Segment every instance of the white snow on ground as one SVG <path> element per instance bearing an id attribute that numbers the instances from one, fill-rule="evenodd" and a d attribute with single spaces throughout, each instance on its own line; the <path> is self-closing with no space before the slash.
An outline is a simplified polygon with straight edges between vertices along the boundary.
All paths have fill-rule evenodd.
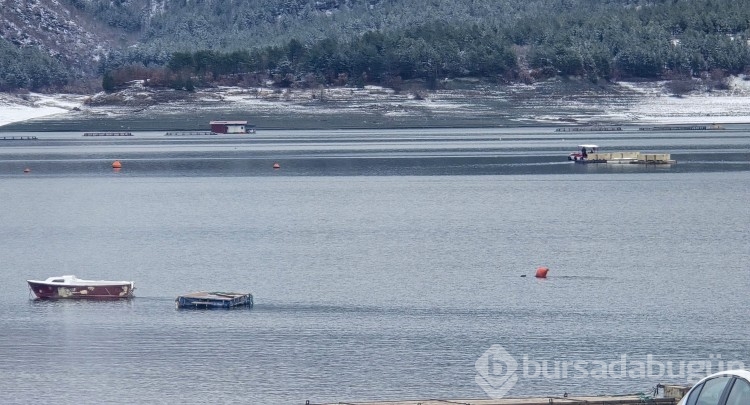
<path id="1" fill-rule="evenodd" d="M 750 123 L 750 81 L 741 76 L 731 78 L 728 83 L 728 89 L 694 93 L 679 97 L 673 96 L 664 91 L 664 82 L 636 83 L 621 82 L 617 84 L 643 95 L 638 102 L 620 111 L 613 110 L 609 112 L 611 117 L 622 117 L 622 120 L 643 123 L 661 123 L 666 124 L 689 123 Z"/>
<path id="2" fill-rule="evenodd" d="M 35 93 L 31 93 L 20 96 L 3 93 L 0 93 L 0 125 L 53 115 L 66 113 L 74 109 L 81 107 L 85 96 L 75 95 L 47 95 Z"/>
<path id="3" fill-rule="evenodd" d="M 683 98 L 669 97 L 663 97 L 647 98 L 642 102 L 623 113 L 623 117 L 630 121 L 646 123 L 663 123 L 667 124 L 686 123 L 750 123 L 750 97 L 724 96 L 692 96 Z"/>
<path id="4" fill-rule="evenodd" d="M 426 99 L 418 99 L 410 92 L 396 93 L 392 90 L 375 86 L 367 86 L 363 88 L 333 88 L 310 90 L 282 90 L 271 88 L 252 88 L 226 87 L 198 91 L 193 102 L 162 103 L 149 107 L 165 113 L 183 112 L 187 104 L 193 108 L 210 109 L 239 108 L 257 113 L 275 113 L 321 115 L 343 114 L 353 111 L 369 111 L 391 116 L 409 116 L 424 108 L 437 113 L 468 115 L 487 113 L 493 108 L 485 104 L 472 102 L 472 94 L 481 94 L 484 99 L 505 100 L 516 87 L 510 86 L 505 90 L 463 94 L 448 91 L 426 92 L 422 95 Z M 538 106 L 538 114 L 533 112 L 514 119 L 526 122 L 546 123 L 607 121 L 612 122 L 653 124 L 694 123 L 750 123 L 750 81 L 743 77 L 735 77 L 728 81 L 728 89 L 693 93 L 679 97 L 672 96 L 665 89 L 665 82 L 620 82 L 616 84 L 630 95 L 620 100 L 565 97 L 556 102 L 548 99 Z M 121 115 L 145 108 L 137 103 L 128 107 L 107 105 L 99 106 L 84 105 L 84 101 L 90 96 L 61 94 L 49 95 L 34 93 L 19 95 L 0 93 L 0 125 L 37 118 L 68 116 L 72 118 L 81 113 L 105 116 Z M 148 99 L 154 96 L 141 87 L 135 86 L 120 97 Z M 567 112 L 556 115 L 555 105 L 565 107 Z M 604 112 L 591 116 L 592 107 Z M 530 99 L 530 105 L 534 107 L 535 101 Z"/>

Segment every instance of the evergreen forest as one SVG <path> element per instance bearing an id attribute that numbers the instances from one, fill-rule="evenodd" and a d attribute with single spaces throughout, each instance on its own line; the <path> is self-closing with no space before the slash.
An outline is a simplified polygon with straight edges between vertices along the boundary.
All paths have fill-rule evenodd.
<path id="1" fill-rule="evenodd" d="M 279 87 L 352 86 L 375 84 L 397 88 L 410 80 L 423 83 L 426 88 L 437 88 L 444 79 L 468 77 L 501 83 L 531 82 L 557 76 L 578 76 L 594 82 L 627 79 L 686 79 L 750 73 L 750 6 L 735 0 L 273 0 L 115 0 L 62 0 L 83 16 L 99 22 L 118 35 L 121 46 L 112 48 L 99 59 L 96 71 L 105 90 L 112 91 L 136 79 L 156 88 L 162 86 L 190 91 L 199 86 L 272 84 Z M 38 49 L 16 47 L 0 39 L 0 90 L 55 88 L 81 79 L 84 74 L 63 66 Z"/>

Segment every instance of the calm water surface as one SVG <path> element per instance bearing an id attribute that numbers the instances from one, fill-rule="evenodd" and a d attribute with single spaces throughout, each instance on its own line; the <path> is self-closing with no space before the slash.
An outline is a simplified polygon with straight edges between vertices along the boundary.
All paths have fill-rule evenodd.
<path id="1" fill-rule="evenodd" d="M 491 345 L 501 345 L 521 363 L 524 356 L 536 361 L 617 361 L 624 355 L 633 360 L 704 361 L 716 355 L 750 364 L 748 314 L 750 274 L 750 136 L 741 128 L 719 134 L 695 133 L 550 134 L 550 130 L 427 130 L 258 133 L 257 137 L 171 138 L 155 133 L 139 133 L 131 139 L 84 139 L 77 133 L 39 133 L 36 141 L 0 141 L 0 388 L 3 403 L 222 403 L 287 404 L 415 398 L 487 398 L 475 381 L 475 362 Z M 135 280 L 137 299 L 117 302 L 31 301 L 25 280 L 64 274 L 97 279 Z M 597 379 L 520 378 L 508 396 L 639 392 L 665 382 L 685 383 L 685 377 Z M 564 156 L 578 144 L 594 141 L 609 150 L 671 152 L 678 164 L 664 167 L 573 165 Z M 174 296 L 194 290 L 237 290 L 253 292 L 257 306 L 250 310 L 196 312 L 174 310 Z M 534 269 L 542 264 L 551 268 L 548 280 L 533 279 Z M 118 158 L 124 169 L 114 173 L 109 164 Z"/>

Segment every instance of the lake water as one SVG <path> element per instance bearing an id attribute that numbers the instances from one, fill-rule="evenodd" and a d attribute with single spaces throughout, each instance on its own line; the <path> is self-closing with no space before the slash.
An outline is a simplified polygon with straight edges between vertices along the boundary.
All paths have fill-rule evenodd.
<path id="1" fill-rule="evenodd" d="M 219 403 L 286 404 L 432 398 L 488 398 L 475 380 L 477 359 L 493 345 L 501 345 L 518 363 L 518 380 L 507 395 L 622 394 L 649 390 L 658 383 L 686 383 L 686 376 L 627 376 L 623 378 L 533 377 L 533 361 L 586 362 L 645 361 L 648 355 L 661 362 L 735 360 L 750 365 L 748 313 L 750 278 L 750 135 L 746 127 L 721 131 L 560 134 L 547 129 L 260 132 L 250 137 L 167 137 L 162 133 L 139 133 L 127 138 L 87 139 L 79 133 L 0 134 L 4 136 L 38 136 L 37 141 L 0 141 L 0 390 L 3 403 Z M 24 280 L 64 274 L 91 279 L 135 280 L 136 299 L 115 302 L 33 301 Z M 595 143 L 607 151 L 634 150 L 671 153 L 678 163 L 670 166 L 574 165 L 565 159 L 578 143 Z M 176 295 L 196 290 L 252 291 L 257 306 L 247 311 L 178 311 L 173 307 Z M 550 267 L 548 280 L 533 278 L 537 266 Z M 124 165 L 118 172 L 110 167 L 116 158 Z"/>

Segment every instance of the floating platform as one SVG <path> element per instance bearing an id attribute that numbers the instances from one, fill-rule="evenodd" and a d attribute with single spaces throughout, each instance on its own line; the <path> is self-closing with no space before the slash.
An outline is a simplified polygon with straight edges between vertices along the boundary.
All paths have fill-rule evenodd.
<path id="1" fill-rule="evenodd" d="M 582 160 L 577 160 L 576 163 L 582 163 L 586 164 L 593 163 L 624 164 L 672 164 L 677 162 L 671 158 L 671 155 L 666 153 L 654 154 L 646 154 L 639 152 L 614 152 L 612 153 L 589 153 L 586 159 Z"/>
<path id="2" fill-rule="evenodd" d="M 634 163 L 641 164 L 672 164 L 677 162 L 672 159 L 670 154 L 663 154 L 665 153 L 657 154 L 643 154 L 639 154 L 639 159 Z"/>
<path id="3" fill-rule="evenodd" d="M 421 400 L 358 402 L 339 402 L 335 404 L 324 404 L 327 405 L 339 405 L 343 404 L 352 405 L 575 405 L 585 404 L 588 405 L 631 405 L 639 404 L 660 405 L 673 405 L 677 404 L 677 398 L 653 398 L 640 395 L 624 395 L 622 396 L 583 396 L 520 398 L 480 399 L 463 399 L 445 400 L 431 399 Z"/>
<path id="4" fill-rule="evenodd" d="M 82 135 L 88 137 L 109 136 L 132 136 L 134 135 L 130 132 L 87 132 Z"/>
<path id="5" fill-rule="evenodd" d="M 37 140 L 39 139 L 35 136 L 3 136 L 0 140 Z"/>
<path id="6" fill-rule="evenodd" d="M 245 307 L 250 308 L 254 305 L 252 294 L 248 293 L 224 292 L 195 292 L 179 296 L 175 299 L 176 308 L 181 309 L 212 309 L 216 308 L 221 309 L 228 309 L 238 307 Z"/>

